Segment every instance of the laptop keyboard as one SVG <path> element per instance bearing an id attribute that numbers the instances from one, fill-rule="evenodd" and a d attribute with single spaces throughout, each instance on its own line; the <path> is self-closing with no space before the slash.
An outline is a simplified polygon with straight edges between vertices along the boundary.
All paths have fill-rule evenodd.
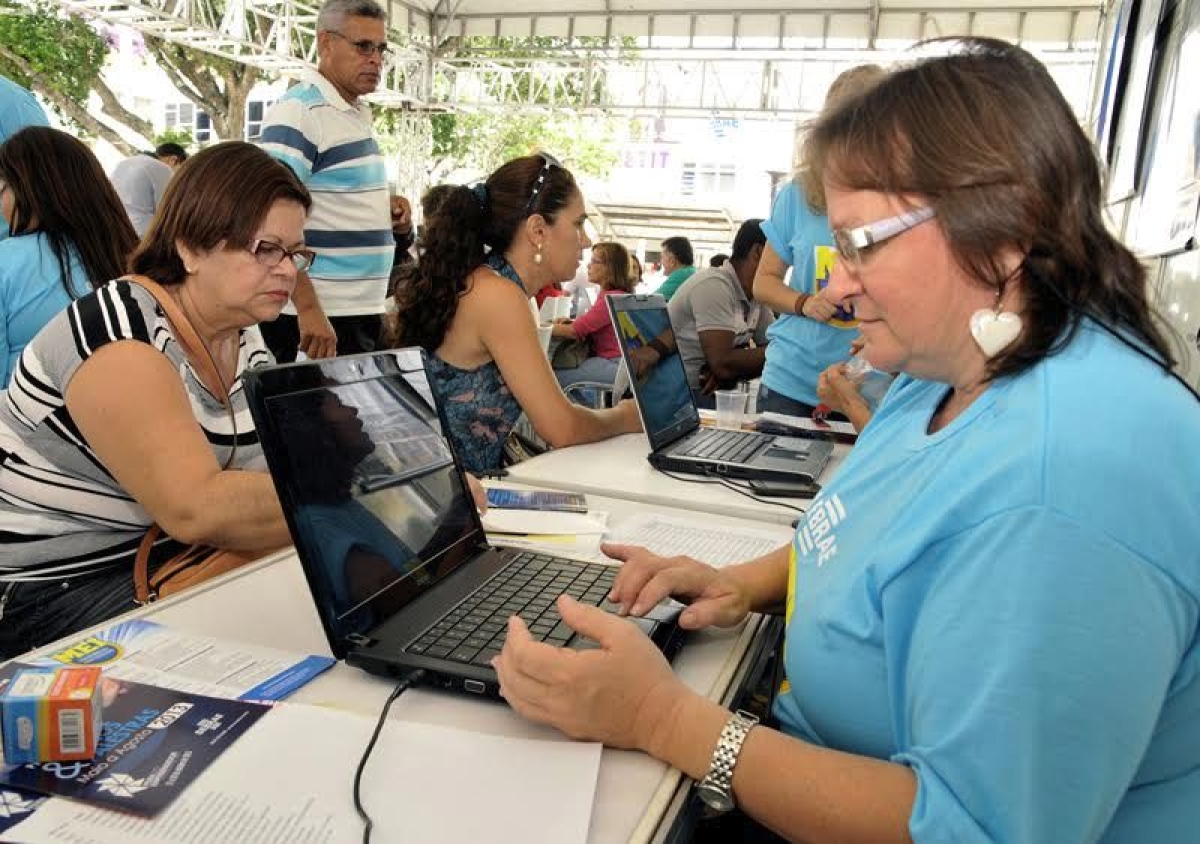
<path id="1" fill-rule="evenodd" d="M 524 552 L 501 571 L 433 625 L 404 650 L 411 654 L 419 654 L 479 666 L 487 666 L 503 647 L 508 619 L 513 615 L 521 616 L 535 639 L 559 646 L 565 645 L 574 634 L 562 620 L 555 605 L 555 598 L 565 593 L 584 603 L 615 611 L 618 606 L 606 601 L 617 571 L 616 567 L 585 563 Z"/>
<path id="2" fill-rule="evenodd" d="M 743 463 L 765 443 L 762 435 L 752 432 L 728 430 L 704 429 L 680 455 L 724 462 Z"/>

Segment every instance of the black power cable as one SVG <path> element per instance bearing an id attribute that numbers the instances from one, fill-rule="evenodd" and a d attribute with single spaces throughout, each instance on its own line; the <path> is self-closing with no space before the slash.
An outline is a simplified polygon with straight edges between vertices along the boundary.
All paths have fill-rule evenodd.
<path id="1" fill-rule="evenodd" d="M 766 498 L 756 495 L 741 486 L 721 477 L 710 471 L 706 471 L 704 475 L 700 477 L 682 475 L 658 467 L 659 472 L 675 480 L 691 483 L 711 484 L 715 482 L 759 503 L 788 509 L 802 514 L 806 513 L 806 509 L 779 501 Z"/>
<path id="2" fill-rule="evenodd" d="M 400 695 L 410 687 L 424 678 L 426 671 L 417 669 L 400 680 L 387 699 L 383 707 L 373 733 L 358 764 L 353 783 L 353 801 L 357 813 L 364 823 L 363 834 L 363 844 L 369 844 L 373 822 L 363 806 L 360 791 L 362 777 L 365 766 L 380 734 L 391 706 Z"/>

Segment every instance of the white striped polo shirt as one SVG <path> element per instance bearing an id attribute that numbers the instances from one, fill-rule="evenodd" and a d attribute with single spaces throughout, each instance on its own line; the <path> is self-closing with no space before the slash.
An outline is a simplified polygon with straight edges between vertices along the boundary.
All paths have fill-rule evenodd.
<path id="1" fill-rule="evenodd" d="M 309 72 L 265 114 L 260 145 L 265 151 L 288 165 L 308 188 L 314 201 L 305 232 L 306 244 L 319 255 L 309 274 L 326 316 L 345 316 L 383 313 L 395 243 L 391 225 L 389 193 L 383 159 L 373 133 L 370 107 L 364 103 L 348 104 L 327 79 L 316 72 Z M 296 313 L 289 302 L 286 313 Z"/>

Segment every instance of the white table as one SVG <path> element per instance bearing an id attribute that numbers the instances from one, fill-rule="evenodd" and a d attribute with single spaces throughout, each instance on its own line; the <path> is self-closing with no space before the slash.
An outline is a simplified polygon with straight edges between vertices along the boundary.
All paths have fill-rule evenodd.
<path id="1" fill-rule="evenodd" d="M 172 598 L 127 614 L 124 618 L 149 618 L 180 630 L 298 652 L 326 655 L 331 654 L 298 560 L 288 550 Z M 663 763 L 639 753 L 609 749 L 603 752 L 588 841 L 600 843 L 650 840 L 674 819 L 690 784 Z M 766 634 L 771 619 L 753 616 L 738 630 L 693 633 L 673 665 L 678 675 L 694 689 L 721 703 L 728 703 L 740 689 L 756 651 L 769 645 Z M 417 687 L 398 699 L 389 717 L 506 736 L 564 739 L 551 729 L 527 722 L 501 703 Z M 300 703 L 325 704 L 376 717 L 394 682 L 339 663 L 289 698 Z M 593 509 L 609 511 L 611 526 L 648 508 L 626 501 L 593 497 L 589 503 Z M 779 531 L 781 544 L 791 537 L 787 529 L 725 517 L 706 517 L 704 521 Z M 657 507 L 656 511 L 686 517 L 688 513 Z M 82 631 L 57 646 L 84 636 Z"/>
<path id="2" fill-rule="evenodd" d="M 775 498 L 758 501 L 738 493 L 717 481 L 691 475 L 695 482 L 682 481 L 664 474 L 651 466 L 647 460 L 649 446 L 645 434 L 625 434 L 601 442 L 554 450 L 509 468 L 508 473 L 511 480 L 539 487 L 621 498 L 653 505 L 692 510 L 790 526 L 800 514 L 797 510 L 769 503 L 773 501 L 803 510 L 811 503 L 809 499 Z M 835 445 L 832 457 L 821 478 L 822 482 L 830 478 L 849 451 L 849 446 Z"/>

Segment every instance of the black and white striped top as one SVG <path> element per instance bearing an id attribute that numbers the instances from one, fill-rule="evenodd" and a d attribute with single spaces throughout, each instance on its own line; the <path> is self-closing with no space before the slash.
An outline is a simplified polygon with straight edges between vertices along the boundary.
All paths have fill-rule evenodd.
<path id="1" fill-rule="evenodd" d="M 66 388 L 79 367 L 102 346 L 115 341 L 132 340 L 146 343 L 163 353 L 180 373 L 198 423 L 223 466 L 235 441 L 228 412 L 197 378 L 152 296 L 140 287 L 119 279 L 72 303 L 43 329 L 25 349 L 6 393 L 0 393 L 0 581 L 51 579 L 131 562 L 139 540 L 152 521 L 144 509 L 119 486 L 81 436 L 65 405 Z M 233 467 L 245 469 L 266 468 L 240 381 L 245 370 L 273 362 L 256 327 L 242 331 L 236 378 L 230 390 L 235 416 L 237 448 Z M 120 395 L 139 388 L 138 384 L 114 383 L 111 388 Z M 154 420 L 146 420 L 146 430 L 130 434 L 154 437 Z"/>

